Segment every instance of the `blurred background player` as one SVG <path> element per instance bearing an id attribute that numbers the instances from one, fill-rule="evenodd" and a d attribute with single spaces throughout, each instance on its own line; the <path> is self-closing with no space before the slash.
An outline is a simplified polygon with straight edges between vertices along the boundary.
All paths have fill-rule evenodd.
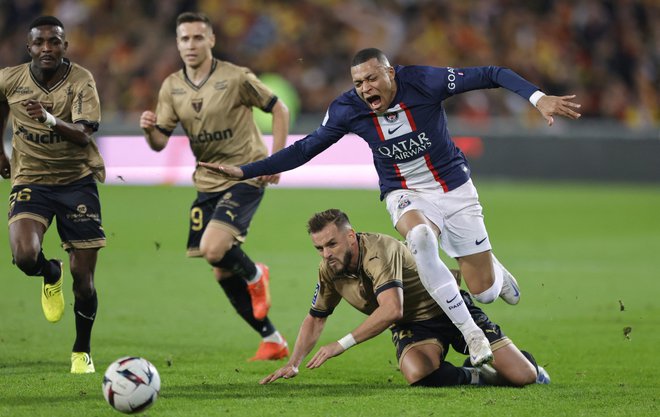
<path id="1" fill-rule="evenodd" d="M 43 237 L 53 220 L 57 218 L 57 228 L 64 249 L 68 252 L 73 284 L 76 337 L 71 358 L 71 373 L 94 373 L 95 369 L 90 353 L 91 333 L 98 306 L 94 277 L 98 249 L 105 246 L 106 241 L 101 222 L 101 210 L 96 181 L 104 182 L 105 176 L 104 164 L 92 136 L 100 124 L 100 104 L 94 79 L 90 72 L 64 57 L 68 47 L 62 22 L 51 16 L 41 16 L 31 23 L 27 39 L 27 50 L 31 58 L 29 63 L 0 70 L 0 112 L 2 119 L 0 134 L 1 139 L 9 115 L 13 132 L 11 164 L 0 147 L 0 173 L 5 179 L 11 176 L 12 188 L 9 200 L 9 239 L 14 262 L 27 276 L 43 276 L 41 301 L 46 320 L 54 323 L 60 320 L 64 312 L 63 281 L 63 262 L 56 259 L 47 260 L 42 251 Z"/>
<path id="2" fill-rule="evenodd" d="M 218 163 L 243 164 L 265 158 L 268 152 L 253 118 L 252 107 L 257 107 L 272 114 L 273 151 L 283 149 L 289 129 L 289 110 L 249 69 L 213 58 L 212 51 L 216 41 L 209 18 L 201 13 L 186 12 L 179 15 L 176 22 L 177 46 L 185 67 L 167 77 L 160 90 L 156 112 L 146 111 L 141 114 L 140 125 L 151 148 L 161 152 L 178 123 L 182 125 L 196 159 Z M 205 168 L 197 167 L 193 177 L 197 192 L 197 199 L 193 202 L 190 213 L 190 229 L 187 255 L 193 257 L 203 256 L 213 267 L 215 277 L 238 313 L 263 339 L 253 360 L 279 359 L 288 355 L 287 343 L 271 322 L 267 316 L 271 304 L 269 289 L 269 271 L 266 265 L 253 262 L 241 248 L 247 234 L 250 223 L 263 197 L 265 185 L 279 182 L 279 175 L 264 176 L 252 181 L 236 182 Z"/>
<path id="3" fill-rule="evenodd" d="M 445 360 L 450 345 L 462 353 L 467 353 L 466 343 L 458 330 L 429 295 L 421 283 L 416 262 L 404 244 L 387 235 L 372 233 L 355 233 L 346 214 L 337 209 L 331 209 L 314 215 L 308 222 L 308 230 L 315 248 L 323 259 L 319 267 L 319 277 L 309 313 L 302 323 L 292 355 L 287 364 L 262 380 L 262 385 L 279 379 L 295 377 L 303 360 L 313 349 L 323 330 L 327 319 L 342 299 L 369 316 L 358 327 L 341 339 L 321 347 L 307 364 L 308 369 L 318 368 L 329 359 L 341 354 L 351 347 L 367 340 L 390 328 L 400 370 L 411 386 L 443 386 L 477 384 L 522 386 L 537 382 L 548 383 L 549 378 L 543 368 L 539 369 L 530 354 L 521 352 L 502 332 L 499 326 L 491 322 L 483 311 L 473 304 L 469 295 L 462 290 L 461 295 L 473 318 L 486 333 L 494 354 L 493 366 L 485 365 L 479 371 L 470 367 L 456 367 Z"/>
<path id="4" fill-rule="evenodd" d="M 454 69 L 423 66 L 392 66 L 383 52 L 374 47 L 358 51 L 351 62 L 351 74 L 354 88 L 341 95 L 332 102 L 320 127 L 305 138 L 264 160 L 237 167 L 210 163 L 201 165 L 226 173 L 229 177 L 246 179 L 293 169 L 304 164 L 349 133 L 355 133 L 369 144 L 379 179 L 381 194 L 396 230 L 405 238 L 417 263 L 421 280 L 427 290 L 462 333 L 468 344 L 472 362 L 475 366 L 493 359 L 486 337 L 472 319 L 449 269 L 444 265 L 438 253 L 438 244 L 450 256 L 457 259 L 460 270 L 473 297 L 483 303 L 490 303 L 500 296 L 509 304 L 518 304 L 520 294 L 516 280 L 493 256 L 476 188 L 472 183 L 468 161 L 450 138 L 442 102 L 453 95 L 472 90 L 501 87 L 514 92 L 531 102 L 551 125 L 555 114 L 575 119 L 581 116 L 572 109 L 581 107 L 571 101 L 575 96 L 547 96 L 536 87 L 509 69 L 491 66 Z"/>

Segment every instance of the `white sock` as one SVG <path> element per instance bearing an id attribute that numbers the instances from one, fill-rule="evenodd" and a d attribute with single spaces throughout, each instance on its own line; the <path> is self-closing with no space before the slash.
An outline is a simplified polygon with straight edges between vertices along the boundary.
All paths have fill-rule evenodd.
<path id="1" fill-rule="evenodd" d="M 270 335 L 263 338 L 264 343 L 265 342 L 271 342 L 281 344 L 285 341 L 284 340 L 280 333 L 276 331 Z"/>
<path id="2" fill-rule="evenodd" d="M 472 331 L 479 329 L 472 318 L 463 300 L 453 275 L 440 258 L 438 251 L 438 242 L 434 232 L 428 225 L 422 224 L 412 228 L 406 236 L 408 246 L 416 262 L 420 279 L 427 291 L 459 330 L 465 336 Z"/>
<path id="3" fill-rule="evenodd" d="M 258 264 L 255 264 L 256 269 L 256 273 L 255 276 L 248 280 L 245 281 L 249 284 L 257 283 L 256 282 L 261 278 L 263 270 L 260 268 Z"/>
<path id="4" fill-rule="evenodd" d="M 503 271 L 502 266 L 491 252 L 493 262 L 494 282 L 492 286 L 486 290 L 478 294 L 473 294 L 473 296 L 478 302 L 486 304 L 491 303 L 496 300 L 499 296 L 502 288 L 503 282 Z"/>

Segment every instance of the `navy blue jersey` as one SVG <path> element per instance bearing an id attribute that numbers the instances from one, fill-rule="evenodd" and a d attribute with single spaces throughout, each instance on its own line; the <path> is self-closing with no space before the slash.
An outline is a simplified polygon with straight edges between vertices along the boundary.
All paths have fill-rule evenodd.
<path id="1" fill-rule="evenodd" d="M 446 115 L 442 106 L 442 101 L 456 94 L 472 90 L 502 87 L 514 92 L 526 99 L 539 89 L 509 69 L 492 66 L 455 69 L 450 67 L 443 68 L 423 66 L 395 66 L 397 92 L 388 110 L 382 114 L 375 114 L 353 89 L 342 94 L 332 102 L 320 127 L 311 134 L 265 159 L 241 166 L 245 179 L 290 170 L 304 164 L 349 133 L 353 133 L 365 140 L 371 149 L 375 168 L 378 174 L 382 199 L 387 192 L 398 189 L 419 189 L 440 188 L 446 192 L 456 188 L 468 181 L 470 174 L 469 166 L 464 155 L 454 144 L 448 132 Z"/>

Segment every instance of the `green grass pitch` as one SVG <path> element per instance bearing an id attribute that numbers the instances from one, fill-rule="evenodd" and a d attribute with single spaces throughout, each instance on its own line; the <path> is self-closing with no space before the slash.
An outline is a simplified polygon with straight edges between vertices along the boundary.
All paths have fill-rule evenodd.
<path id="1" fill-rule="evenodd" d="M 96 375 L 69 375 L 69 357 L 74 334 L 70 274 L 65 279 L 67 310 L 61 323 L 48 324 L 41 314 L 39 279 L 29 278 L 12 266 L 6 227 L 0 228 L 0 416 L 118 416 L 104 401 L 101 390 L 102 375 L 109 363 L 124 355 L 141 355 L 156 364 L 162 379 L 161 396 L 147 416 L 534 416 L 659 416 L 660 370 L 660 244 L 660 187 L 614 184 L 510 183 L 477 180 L 493 247 L 501 261 L 517 276 L 523 294 L 520 305 L 513 307 L 499 301 L 483 308 L 520 347 L 531 351 L 551 375 L 552 385 L 509 388 L 410 389 L 398 372 L 389 333 L 354 348 L 314 371 L 301 368 L 298 378 L 262 387 L 256 382 L 285 362 L 247 363 L 260 338 L 237 317 L 203 260 L 185 258 L 187 212 L 195 191 L 186 187 L 100 186 L 108 247 L 101 251 L 96 277 L 100 304 L 91 347 L 97 371 Z M 297 190 L 276 188 L 269 190 L 254 220 L 245 248 L 253 259 L 270 265 L 273 303 L 270 317 L 292 346 L 313 294 L 318 257 L 305 232 L 306 219 L 315 211 L 336 207 L 346 210 L 357 229 L 395 234 L 376 191 L 352 190 Z M 329 319 L 320 343 L 331 342 L 351 331 L 364 317 L 343 303 Z M 65 257 L 53 227 L 45 240 L 46 257 Z M 1 181 L 0 195 L 9 195 L 9 182 Z M 448 360 L 459 364 L 463 358 L 453 352 Z M 624 327 L 633 328 L 624 338 Z"/>

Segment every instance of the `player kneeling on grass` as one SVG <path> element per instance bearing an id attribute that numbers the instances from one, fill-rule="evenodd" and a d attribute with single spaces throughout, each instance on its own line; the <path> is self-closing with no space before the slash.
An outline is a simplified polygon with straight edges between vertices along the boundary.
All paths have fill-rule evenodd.
<path id="1" fill-rule="evenodd" d="M 358 310 L 368 315 L 366 320 L 340 340 L 321 347 L 308 363 L 307 368 L 318 368 L 327 360 L 342 353 L 356 344 L 367 340 L 390 328 L 401 371 L 411 386 L 443 386 L 477 384 L 522 386 L 534 383 L 549 383 L 549 377 L 528 352 L 522 352 L 502 332 L 499 326 L 491 322 L 483 311 L 474 305 L 468 293 L 461 290 L 462 299 L 474 320 L 488 337 L 494 356 L 493 363 L 480 368 L 457 367 L 444 360 L 450 345 L 457 351 L 468 354 L 467 346 L 461 334 L 427 292 L 421 283 L 413 256 L 403 243 L 387 235 L 371 233 L 355 233 L 346 214 L 335 208 L 314 215 L 308 222 L 308 231 L 315 247 L 323 259 L 319 268 L 319 278 L 310 311 L 301 326 L 293 352 L 287 364 L 261 380 L 260 384 L 267 384 L 281 378 L 287 379 L 297 376 L 300 363 L 312 351 L 322 332 L 327 318 L 343 298 Z"/>

